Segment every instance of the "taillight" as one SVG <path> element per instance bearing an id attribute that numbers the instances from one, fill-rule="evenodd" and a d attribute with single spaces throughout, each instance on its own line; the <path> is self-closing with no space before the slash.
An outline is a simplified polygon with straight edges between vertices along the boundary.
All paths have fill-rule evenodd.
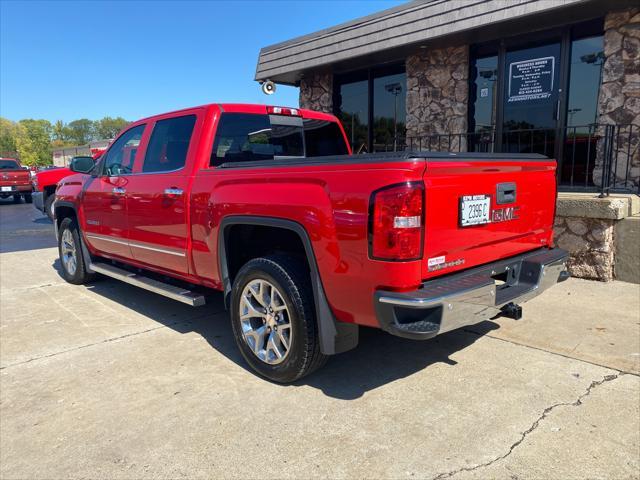
<path id="1" fill-rule="evenodd" d="M 379 260 L 404 261 L 421 259 L 423 248 L 424 184 L 417 182 L 408 182 L 401 184 L 393 185 L 376 191 L 372 194 L 370 208 L 370 217 L 369 253 L 371 258 Z"/>
<path id="2" fill-rule="evenodd" d="M 283 107 L 267 106 L 267 113 L 270 114 L 280 115 L 293 116 L 300 116 L 300 114 L 298 110 L 293 108 Z"/>

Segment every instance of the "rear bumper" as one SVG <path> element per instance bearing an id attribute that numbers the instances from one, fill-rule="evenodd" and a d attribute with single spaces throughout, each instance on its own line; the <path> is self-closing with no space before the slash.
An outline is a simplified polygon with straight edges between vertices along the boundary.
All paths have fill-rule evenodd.
<path id="1" fill-rule="evenodd" d="M 504 306 L 510 303 L 523 303 L 535 297 L 550 287 L 570 277 L 566 269 L 567 252 L 559 248 L 538 250 L 495 262 L 458 273 L 424 282 L 419 289 L 411 292 L 402 292 L 376 291 L 374 301 L 376 312 L 381 328 L 397 336 L 415 339 L 428 339 L 442 333 L 489 319 L 499 314 Z"/>
<path id="2" fill-rule="evenodd" d="M 44 212 L 44 197 L 43 192 L 38 191 L 34 191 L 32 195 L 33 204 L 34 208 L 41 212 Z"/>

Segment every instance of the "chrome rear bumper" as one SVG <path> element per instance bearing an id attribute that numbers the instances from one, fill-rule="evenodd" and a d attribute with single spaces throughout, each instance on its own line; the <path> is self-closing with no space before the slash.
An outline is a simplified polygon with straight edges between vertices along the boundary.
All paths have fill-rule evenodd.
<path id="1" fill-rule="evenodd" d="M 501 313 L 503 307 L 512 303 L 523 303 L 538 295 L 550 287 L 570 277 L 566 269 L 567 252 L 558 248 L 538 250 L 425 282 L 419 289 L 411 292 L 399 292 L 377 291 L 374 302 L 378 319 L 382 328 L 390 333 L 407 338 L 420 339 L 428 339 L 442 333 L 489 319 Z"/>

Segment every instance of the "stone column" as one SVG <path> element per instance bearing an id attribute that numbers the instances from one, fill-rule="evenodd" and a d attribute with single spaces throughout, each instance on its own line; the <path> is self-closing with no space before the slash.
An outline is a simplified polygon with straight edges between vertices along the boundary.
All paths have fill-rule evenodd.
<path id="1" fill-rule="evenodd" d="M 308 73 L 301 79 L 300 84 L 299 102 L 300 108 L 310 109 L 327 113 L 333 113 L 333 75 L 329 70 Z"/>
<path id="2" fill-rule="evenodd" d="M 451 134 L 463 134 L 467 132 L 468 75 L 469 67 L 469 47 L 465 45 L 455 47 L 420 50 L 406 59 L 407 87 L 406 116 L 407 142 L 410 148 L 440 151 L 466 151 L 466 136 L 447 136 Z"/>
<path id="3" fill-rule="evenodd" d="M 640 8 L 629 8 L 608 13 L 605 19 L 604 52 L 605 57 L 598 103 L 598 124 L 627 125 L 634 123 L 635 127 L 625 126 L 620 131 L 620 136 L 616 136 L 614 144 L 615 151 L 613 160 L 617 174 L 614 180 L 617 186 L 637 189 L 640 181 L 640 14 Z M 602 180 L 603 142 L 600 142 L 594 176 L 594 181 L 599 184 Z M 604 134 L 604 127 L 600 127 L 599 133 Z M 625 182 L 627 175 L 629 179 Z"/>

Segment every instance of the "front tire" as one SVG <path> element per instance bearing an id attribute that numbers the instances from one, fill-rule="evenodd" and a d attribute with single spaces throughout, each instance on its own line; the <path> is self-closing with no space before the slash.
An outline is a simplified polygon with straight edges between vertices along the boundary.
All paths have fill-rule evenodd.
<path id="1" fill-rule="evenodd" d="M 323 365 L 328 358 L 320 352 L 314 302 L 309 274 L 303 263 L 291 257 L 282 255 L 275 255 L 251 260 L 241 268 L 235 279 L 232 291 L 231 316 L 234 338 L 243 357 L 255 372 L 268 379 L 280 383 L 289 383 L 308 375 Z"/>
<path id="2" fill-rule="evenodd" d="M 59 255 L 63 278 L 69 283 L 78 285 L 88 283 L 94 276 L 87 271 L 82 253 L 82 249 L 80 239 L 80 233 L 76 220 L 68 217 L 63 219 L 60 225 L 58 235 L 58 243 Z"/>
<path id="3" fill-rule="evenodd" d="M 46 199 L 44 207 L 44 211 L 48 218 L 53 221 L 55 216 L 54 207 L 55 194 L 49 194 Z"/>

